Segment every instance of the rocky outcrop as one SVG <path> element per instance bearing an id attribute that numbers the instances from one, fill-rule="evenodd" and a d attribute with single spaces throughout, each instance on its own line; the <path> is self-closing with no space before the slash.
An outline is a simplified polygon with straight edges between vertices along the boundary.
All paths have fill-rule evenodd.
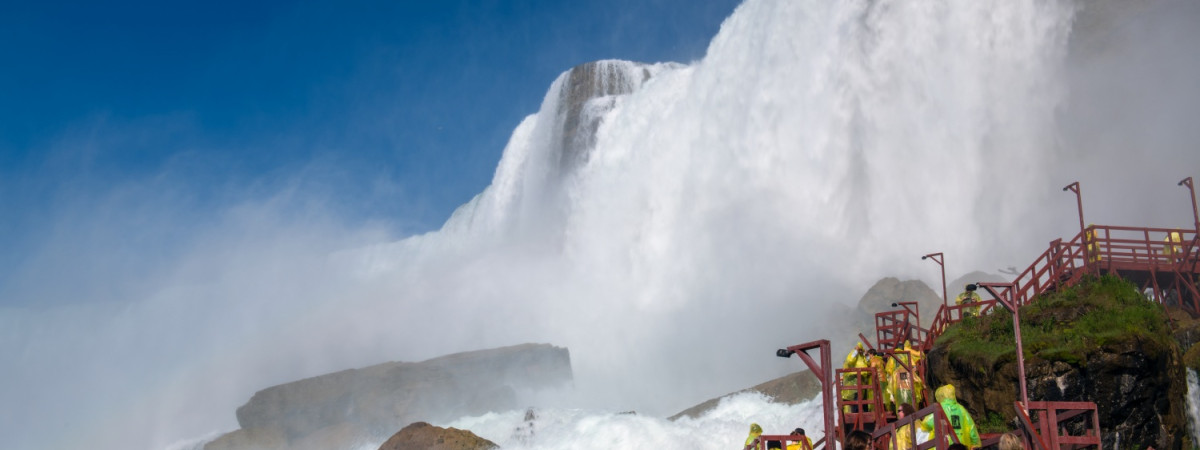
<path id="1" fill-rule="evenodd" d="M 669 420 L 675 420 L 685 416 L 692 417 L 698 417 L 716 407 L 722 399 L 746 392 L 756 392 L 761 393 L 777 403 L 796 404 L 813 399 L 820 393 L 820 384 L 817 378 L 808 371 L 800 371 L 760 384 L 753 387 L 711 399 L 680 412 L 670 417 Z"/>
<path id="2" fill-rule="evenodd" d="M 854 315 L 855 329 L 874 341 L 875 335 L 875 313 L 899 309 L 890 306 L 894 303 L 914 301 L 918 303 L 922 326 L 928 326 L 943 302 L 941 296 L 923 282 L 918 280 L 908 280 L 902 281 L 892 276 L 878 281 L 866 292 L 860 300 Z M 857 336 L 850 341 L 858 341 Z"/>
<path id="3" fill-rule="evenodd" d="M 1034 308 L 1022 307 L 1021 318 L 1025 349 L 1026 379 L 1029 399 L 1036 401 L 1082 401 L 1096 403 L 1104 448 L 1131 447 L 1168 449 L 1185 447 L 1188 439 L 1185 409 L 1186 385 L 1179 326 L 1185 323 L 1176 320 L 1174 328 L 1160 308 L 1144 300 L 1132 300 L 1149 306 L 1133 314 L 1119 309 L 1120 302 L 1099 302 L 1089 298 L 1093 293 L 1086 288 Z M 928 355 L 928 369 L 931 389 L 948 383 L 956 386 L 959 400 L 978 421 L 1016 425 L 1014 403 L 1020 398 L 1015 346 L 1012 342 L 1012 315 L 999 311 L 968 324 L 973 330 L 962 334 L 947 332 Z M 1078 324 L 1095 318 L 1095 314 L 1121 318 L 1123 324 L 1083 335 Z M 992 343 L 971 340 L 970 333 L 997 337 Z M 1130 285 L 1134 298 L 1141 295 Z M 1047 344 L 1047 337 L 1060 340 Z"/>
<path id="4" fill-rule="evenodd" d="M 1113 448 L 1118 438 L 1125 445 L 1151 446 L 1162 449 L 1177 448 L 1186 427 L 1181 399 L 1186 397 L 1185 377 L 1177 349 L 1163 348 L 1150 342 L 1130 342 L 1104 348 L 1078 363 L 1045 360 L 1034 358 L 1026 361 L 1028 395 L 1032 401 L 1087 401 L 1096 403 L 1099 416 L 1104 448 Z M 966 406 L 977 419 L 998 413 L 1009 423 L 1015 423 L 1014 402 L 1019 399 L 1016 362 L 1008 358 L 993 367 L 981 367 L 947 358 L 943 349 L 936 349 L 929 354 L 929 368 L 935 386 L 948 383 L 956 385 L 960 402 Z"/>
<path id="5" fill-rule="evenodd" d="M 380 442 L 403 425 L 419 421 L 445 421 L 465 416 L 520 408 L 517 391 L 542 389 L 569 384 L 572 378 L 568 349 L 542 344 L 527 344 L 516 346 L 455 354 L 418 363 L 394 362 L 329 374 L 272 387 L 258 392 L 236 412 L 241 430 L 225 435 L 207 445 L 206 450 L 245 448 L 329 448 L 330 442 Z"/>
<path id="6" fill-rule="evenodd" d="M 496 444 L 475 435 L 472 431 L 437 427 L 424 422 L 417 422 L 407 426 L 392 436 L 380 446 L 378 450 L 485 450 L 499 448 Z"/>

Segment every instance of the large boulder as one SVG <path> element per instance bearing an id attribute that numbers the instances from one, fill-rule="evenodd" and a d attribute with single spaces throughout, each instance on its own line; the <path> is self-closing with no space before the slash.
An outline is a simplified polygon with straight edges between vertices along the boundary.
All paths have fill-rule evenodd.
<path id="1" fill-rule="evenodd" d="M 516 346 L 454 354 L 417 363 L 393 362 L 332 373 L 268 388 L 258 392 L 236 412 L 241 429 L 220 438 L 206 446 L 206 450 L 233 448 L 295 449 L 328 447 L 331 443 L 380 442 L 393 434 L 401 425 L 421 421 L 448 421 L 459 417 L 520 408 L 517 393 L 566 385 L 573 380 L 568 350 L 545 344 L 525 344 Z"/>
<path id="2" fill-rule="evenodd" d="M 499 447 L 490 441 L 479 437 L 470 431 L 453 428 L 443 428 L 434 426 L 424 422 L 417 422 L 407 426 L 391 437 L 380 446 L 378 450 L 487 450 Z"/>

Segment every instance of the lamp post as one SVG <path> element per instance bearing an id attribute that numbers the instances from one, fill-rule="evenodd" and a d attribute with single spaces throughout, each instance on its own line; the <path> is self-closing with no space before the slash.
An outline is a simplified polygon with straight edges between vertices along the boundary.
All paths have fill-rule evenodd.
<path id="1" fill-rule="evenodd" d="M 1178 183 L 1179 186 L 1185 186 L 1190 189 L 1194 220 L 1194 224 L 1197 234 L 1200 234 L 1200 215 L 1197 211 L 1197 204 L 1193 182 L 1191 177 L 1187 177 Z"/>
<path id="2" fill-rule="evenodd" d="M 1019 314 L 1019 307 L 1011 296 L 1015 290 L 1016 284 L 1000 283 L 976 283 L 989 293 L 1007 310 L 1012 313 L 1013 319 L 1013 325 L 1015 338 L 1020 392 L 1024 409 L 1028 411 L 1029 403 L 1027 391 L 1023 353 L 1023 348 L 1020 325 Z M 1001 292 L 997 292 L 996 289 L 1001 289 Z"/>
<path id="3" fill-rule="evenodd" d="M 1085 229 L 1084 221 L 1083 216 L 1082 203 L 1080 189 L 1080 183 L 1077 181 L 1066 186 L 1061 190 L 1066 191 L 1070 190 L 1075 194 L 1077 201 L 1078 212 L 1080 228 L 1080 232 L 1083 233 Z"/>
<path id="4" fill-rule="evenodd" d="M 938 252 L 925 255 L 921 257 L 922 260 L 931 259 L 941 266 L 941 276 L 943 295 L 943 300 L 944 306 L 948 307 L 948 300 L 946 287 L 944 263 L 944 257 L 942 252 Z"/>

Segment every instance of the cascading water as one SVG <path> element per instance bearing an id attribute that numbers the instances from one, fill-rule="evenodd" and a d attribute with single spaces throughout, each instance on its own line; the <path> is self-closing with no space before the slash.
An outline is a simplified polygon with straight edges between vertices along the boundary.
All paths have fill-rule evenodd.
<path id="1" fill-rule="evenodd" d="M 835 335 L 839 331 L 798 317 L 828 317 L 881 274 L 896 273 L 897 263 L 938 248 L 956 256 L 959 267 L 1010 257 L 1027 258 L 1044 236 L 1035 204 L 1052 180 L 1047 168 L 1053 159 L 1055 111 L 1063 95 L 1057 77 L 1073 14 L 1071 3 L 1034 1 L 969 3 L 889 1 L 813 2 L 748 1 L 724 24 L 704 59 L 686 67 L 603 62 L 601 80 L 635 80 L 585 103 L 600 106 L 596 127 L 563 132 L 582 109 L 567 107 L 576 84 L 592 85 L 589 77 L 572 70 L 553 84 L 540 111 L 515 130 L 490 186 L 449 220 L 441 233 L 422 237 L 422 259 L 455 247 L 461 264 L 491 270 L 508 282 L 488 300 L 452 289 L 440 293 L 446 315 L 465 303 L 499 311 L 523 310 L 544 320 L 519 319 L 580 353 L 578 372 L 607 380 L 636 377 L 639 383 L 593 386 L 608 398 L 658 399 L 665 389 L 700 397 L 762 379 L 761 372 L 744 370 L 758 364 L 760 352 L 788 342 Z M 405 244 L 373 250 L 372 262 L 409 261 L 411 251 Z M 611 333 L 619 344 L 595 342 L 595 333 Z M 438 266 L 420 279 L 463 269 Z M 665 414 L 670 405 L 638 405 Z M 1005 243 L 980 238 L 1004 232 Z M 992 172 L 1009 174 L 1004 184 L 991 178 Z M 719 363 L 700 354 L 722 354 Z"/>
<path id="2" fill-rule="evenodd" d="M 1200 377 L 1198 377 L 1196 371 L 1191 369 L 1187 369 L 1187 412 L 1189 420 L 1190 431 L 1193 442 L 1200 442 Z"/>
<path id="3" fill-rule="evenodd" d="M 841 320 L 869 283 L 883 276 L 920 276 L 934 283 L 934 268 L 918 265 L 916 255 L 945 251 L 950 273 L 997 264 L 1026 264 L 1065 218 L 1046 213 L 1048 201 L 1083 156 L 1062 151 L 1058 125 L 1066 95 L 1062 71 L 1077 5 L 1074 1 L 1018 0 L 747 0 L 723 25 L 704 58 L 687 65 L 602 62 L 566 73 L 550 87 L 541 109 L 514 129 L 490 186 L 461 208 L 437 232 L 335 253 L 270 239 L 229 246 L 219 258 L 180 260 L 176 275 L 125 305 L 66 311 L 19 311 L 0 316 L 3 334 L 0 370 L 15 382 L 0 391 L 7 404 L 32 405 L 19 416 L 2 416 L 0 434 L 9 448 L 160 448 L 189 436 L 236 427 L 232 412 L 256 390 L 297 378 L 398 359 L 414 361 L 459 351 L 530 342 L 548 342 L 571 349 L 577 391 L 535 405 L 570 412 L 579 407 L 664 416 L 700 402 L 801 368 L 771 355 L 782 346 L 842 335 Z M 619 435 L 629 447 L 665 447 L 683 432 L 663 421 L 608 417 L 568 421 L 580 431 L 536 448 L 607 447 Z M 722 448 L 743 438 L 745 422 L 773 405 L 759 400 L 710 431 L 700 448 Z M 639 442 L 629 428 L 653 429 L 660 440 Z M 185 350 L 161 336 L 190 336 Z M 520 422 L 501 418 L 491 424 L 502 431 Z M 63 434 L 60 423 L 85 423 Z M 83 381 L 71 374 L 105 373 Z M 89 404 L 88 393 L 106 393 Z"/>

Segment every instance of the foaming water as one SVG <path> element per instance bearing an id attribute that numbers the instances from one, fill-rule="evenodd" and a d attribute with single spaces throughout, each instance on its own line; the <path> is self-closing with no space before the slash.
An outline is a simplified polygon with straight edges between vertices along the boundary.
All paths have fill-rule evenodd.
<path id="1" fill-rule="evenodd" d="M 673 448 L 718 449 L 741 447 L 747 435 L 750 423 L 759 423 L 767 434 L 785 434 L 798 427 L 805 428 L 807 435 L 815 441 L 822 436 L 819 398 L 796 405 L 775 404 L 760 394 L 740 394 L 725 399 L 713 410 L 697 418 L 685 417 L 675 421 L 630 412 L 620 413 L 604 413 L 575 409 L 533 409 L 531 415 L 524 411 L 514 411 L 460 419 L 442 426 L 466 429 L 507 449 L 539 450 L 593 448 L 650 449 Z"/>

